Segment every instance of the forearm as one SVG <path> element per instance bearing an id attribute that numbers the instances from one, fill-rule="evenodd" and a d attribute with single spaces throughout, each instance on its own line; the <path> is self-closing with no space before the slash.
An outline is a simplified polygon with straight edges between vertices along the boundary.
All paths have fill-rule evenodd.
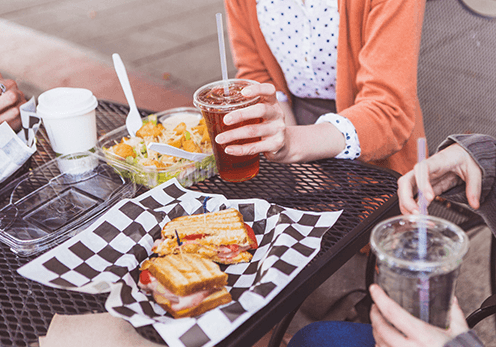
<path id="1" fill-rule="evenodd" d="M 279 104 L 284 113 L 285 117 L 285 122 L 286 126 L 296 126 L 297 124 L 291 105 L 290 106 L 289 102 L 283 102 L 279 101 Z"/>
<path id="2" fill-rule="evenodd" d="M 323 123 L 303 126 L 290 126 L 286 128 L 286 135 L 285 148 L 286 154 L 283 162 L 305 162 L 327 158 L 332 158 L 339 154 L 345 147 L 345 140 L 343 135 L 338 129 L 328 122 Z"/>

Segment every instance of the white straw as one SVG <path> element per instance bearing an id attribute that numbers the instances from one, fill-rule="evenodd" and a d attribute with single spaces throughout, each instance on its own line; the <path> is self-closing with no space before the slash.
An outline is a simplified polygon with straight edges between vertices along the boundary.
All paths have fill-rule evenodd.
<path id="1" fill-rule="evenodd" d="M 222 13 L 217 13 L 216 16 L 217 27 L 219 47 L 220 56 L 222 73 L 222 78 L 225 82 L 228 79 L 227 64 L 225 45 L 223 26 L 222 17 Z M 228 87 L 227 82 L 224 86 L 224 91 L 227 96 L 228 93 Z"/>
<path id="2" fill-rule="evenodd" d="M 419 221 L 419 259 L 422 260 L 426 258 L 427 250 L 427 236 L 425 216 L 427 215 L 427 203 L 424 195 L 421 189 L 419 187 L 419 205 L 421 217 Z M 429 277 L 424 273 L 420 273 L 420 291 L 419 295 L 420 307 L 420 319 L 426 322 L 429 322 Z M 426 147 L 426 143 L 425 138 L 419 138 L 417 143 L 418 157 L 418 164 L 422 163 L 425 159 Z M 422 166 L 420 172 L 419 181 L 423 182 L 424 171 Z"/>
<path id="3" fill-rule="evenodd" d="M 424 259 L 426 255 L 427 239 L 425 222 L 422 217 L 419 227 L 419 258 Z M 418 153 L 418 163 L 420 164 L 424 161 L 426 148 L 425 138 L 419 138 L 417 143 Z M 419 195 L 419 204 L 420 212 L 421 216 L 427 216 L 427 203 L 424 195 L 421 189 L 419 187 L 418 197 Z M 422 182 L 423 180 L 423 170 L 422 166 L 420 172 L 419 181 Z"/>

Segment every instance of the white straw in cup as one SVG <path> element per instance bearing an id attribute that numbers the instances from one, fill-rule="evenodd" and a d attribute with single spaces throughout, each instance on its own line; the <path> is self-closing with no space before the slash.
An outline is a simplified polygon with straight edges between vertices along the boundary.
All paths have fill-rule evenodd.
<path id="1" fill-rule="evenodd" d="M 420 279 L 420 291 L 419 295 L 420 299 L 420 319 L 426 322 L 429 322 L 429 279 L 427 275 L 421 274 Z M 419 221 L 419 244 L 418 248 L 419 252 L 419 260 L 422 261 L 426 259 L 427 251 L 427 234 L 425 218 L 421 218 Z M 426 143 L 425 138 L 419 138 L 417 142 L 417 148 L 418 162 L 420 166 L 425 159 L 426 147 Z M 418 191 L 420 215 L 423 217 L 427 216 L 427 203 L 424 195 L 421 189 L 419 187 Z M 423 182 L 423 168 L 421 167 L 419 181 Z"/>
<path id="2" fill-rule="evenodd" d="M 222 17 L 222 13 L 217 13 L 216 16 L 217 27 L 218 37 L 219 48 L 221 64 L 222 74 L 222 78 L 224 81 L 228 81 L 227 63 L 225 45 Z M 227 83 L 225 83 L 224 86 L 224 93 L 227 95 L 229 92 Z"/>

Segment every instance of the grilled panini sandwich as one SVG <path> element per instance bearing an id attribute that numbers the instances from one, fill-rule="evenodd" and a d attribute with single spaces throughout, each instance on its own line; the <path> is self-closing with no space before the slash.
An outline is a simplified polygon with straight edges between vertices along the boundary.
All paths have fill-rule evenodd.
<path id="1" fill-rule="evenodd" d="M 153 258 L 144 261 L 141 267 L 140 279 L 138 285 L 144 290 L 152 294 L 157 303 L 175 318 L 196 316 L 216 307 L 231 301 L 231 297 L 225 286 L 227 282 L 227 274 L 221 271 L 218 265 L 211 261 L 194 254 L 179 254 Z"/>
<path id="2" fill-rule="evenodd" d="M 237 210 L 232 208 L 225 210 L 195 215 L 178 217 L 172 220 L 165 225 L 162 231 L 162 238 L 156 241 L 152 251 L 160 255 L 177 254 L 180 252 L 187 253 L 194 253 L 222 264 L 233 264 L 241 262 L 249 262 L 253 256 L 247 251 L 258 247 L 254 232 L 248 225 L 244 223 L 242 214 Z"/>

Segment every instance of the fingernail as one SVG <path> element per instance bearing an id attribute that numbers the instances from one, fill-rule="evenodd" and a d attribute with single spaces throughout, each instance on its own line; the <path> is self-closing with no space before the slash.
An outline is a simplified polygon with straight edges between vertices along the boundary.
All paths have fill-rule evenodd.
<path id="1" fill-rule="evenodd" d="M 252 91 L 249 87 L 247 88 L 242 89 L 241 94 L 248 97 L 253 95 L 253 92 Z"/>
<path id="2" fill-rule="evenodd" d="M 221 135 L 217 135 L 215 139 L 215 142 L 219 144 L 222 144 L 223 142 L 223 136 Z"/>
<path id="3" fill-rule="evenodd" d="M 225 151 L 226 154 L 230 154 L 230 155 L 234 154 L 233 150 L 229 147 L 226 147 L 224 151 Z"/>
<path id="4" fill-rule="evenodd" d="M 223 121 L 226 125 L 230 124 L 230 121 L 231 123 L 233 117 L 229 114 L 228 113 L 225 117 L 224 115 Z"/>
<path id="5" fill-rule="evenodd" d="M 426 200 L 431 201 L 433 199 L 433 195 L 429 192 L 425 193 L 425 196 Z"/>

